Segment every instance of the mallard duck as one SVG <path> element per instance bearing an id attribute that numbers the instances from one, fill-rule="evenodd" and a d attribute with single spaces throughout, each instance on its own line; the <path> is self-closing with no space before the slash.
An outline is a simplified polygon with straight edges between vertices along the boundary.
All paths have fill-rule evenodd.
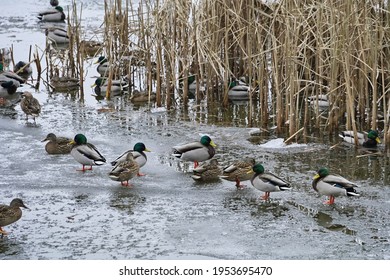
<path id="1" fill-rule="evenodd" d="M 361 132 L 357 132 L 356 134 L 358 141 L 357 140 L 358 145 L 362 146 L 366 148 L 376 148 L 378 143 L 381 143 L 378 132 L 374 130 L 371 130 L 367 133 Z M 339 135 L 339 136 L 343 141 L 351 144 L 355 144 L 355 137 L 354 133 L 351 129 L 350 131 L 342 131 Z"/>
<path id="2" fill-rule="evenodd" d="M 97 72 L 102 76 L 107 76 L 109 72 L 109 63 L 107 58 L 101 55 L 95 63 L 96 64 L 98 63 L 99 65 L 97 67 Z"/>
<path id="3" fill-rule="evenodd" d="M 215 154 L 215 150 L 216 144 L 212 141 L 210 137 L 205 135 L 206 136 L 202 136 L 199 142 L 192 142 L 187 144 L 175 146 L 173 148 L 173 155 L 178 158 L 184 161 L 194 161 L 194 168 L 198 167 L 199 163 L 211 159 Z"/>
<path id="4" fill-rule="evenodd" d="M 308 97 L 308 101 L 311 107 L 315 109 L 318 105 L 318 110 L 320 111 L 324 111 L 330 108 L 330 103 L 326 94 L 319 94 L 317 95 L 316 95 Z"/>
<path id="5" fill-rule="evenodd" d="M 125 160 L 120 162 L 114 166 L 112 170 L 110 171 L 109 176 L 112 180 L 119 181 L 120 181 L 122 186 L 129 186 L 129 182 L 128 181 L 139 173 L 140 166 L 139 165 L 134 158 L 132 153 L 130 152 L 126 154 L 126 156 Z"/>
<path id="6" fill-rule="evenodd" d="M 240 80 L 234 80 L 229 84 L 228 99 L 232 101 L 245 100 L 249 100 L 249 93 L 250 87 L 244 82 Z"/>
<path id="7" fill-rule="evenodd" d="M 123 80 L 112 80 L 111 82 L 111 86 L 110 90 L 111 94 L 116 95 L 122 93 L 122 92 L 127 90 L 129 86 L 128 82 Z M 108 80 L 100 77 L 95 80 L 95 84 L 91 86 L 94 87 L 94 90 L 97 95 L 105 94 L 107 92 L 108 86 Z"/>
<path id="8" fill-rule="evenodd" d="M 144 102 L 155 101 L 156 99 L 156 94 L 155 92 L 151 92 L 149 96 L 149 94 L 147 91 L 143 91 L 135 90 L 132 92 L 132 96 L 130 97 L 130 101 L 135 102 Z"/>
<path id="9" fill-rule="evenodd" d="M 68 77 L 63 77 L 53 76 L 50 80 L 50 85 L 55 89 L 53 90 L 59 91 L 64 90 L 68 91 L 69 90 L 73 90 L 79 87 L 80 85 L 80 81 L 78 78 Z"/>
<path id="10" fill-rule="evenodd" d="M 70 143 L 72 145 L 71 154 L 78 163 L 82 164 L 82 169 L 78 171 L 92 170 L 92 166 L 99 166 L 105 164 L 106 160 L 92 143 L 87 143 L 87 138 L 82 134 L 77 134 L 74 138 Z M 90 168 L 85 168 L 85 166 L 90 166 Z"/>
<path id="11" fill-rule="evenodd" d="M 19 83 L 19 85 L 24 83 L 25 81 L 25 79 L 17 74 L 11 71 L 5 71 L 0 73 L 0 80 L 3 81 L 7 81 L 11 80 L 15 82 L 15 83 Z"/>
<path id="12" fill-rule="evenodd" d="M 19 61 L 14 67 L 13 72 L 18 75 L 26 79 L 32 74 L 32 68 L 30 64 L 23 61 Z"/>
<path id="13" fill-rule="evenodd" d="M 1 228 L 4 226 L 6 226 L 11 224 L 19 220 L 22 216 L 22 210 L 19 208 L 22 207 L 28 209 L 24 204 L 22 200 L 18 198 L 16 198 L 11 201 L 10 205 L 0 205 L 0 232 L 3 236 L 9 234 Z"/>
<path id="14" fill-rule="evenodd" d="M 101 42 L 90 40 L 82 40 L 80 43 L 80 47 L 83 53 L 90 57 L 94 56 L 103 49 L 103 45 Z"/>
<path id="15" fill-rule="evenodd" d="M 38 19 L 42 21 L 51 22 L 57 22 L 64 21 L 66 17 L 61 6 L 57 6 L 53 9 L 50 9 L 43 11 L 38 14 Z"/>
<path id="16" fill-rule="evenodd" d="M 69 154 L 71 150 L 72 147 L 70 143 L 71 139 L 64 137 L 57 137 L 54 133 L 50 133 L 41 141 L 43 142 L 48 141 L 45 146 L 45 149 L 48 154 Z"/>
<path id="17" fill-rule="evenodd" d="M 248 173 L 255 173 L 251 179 L 252 186 L 257 189 L 266 193 L 261 198 L 268 201 L 271 192 L 275 192 L 287 190 L 291 189 L 290 183 L 280 178 L 273 174 L 268 172 L 264 172 L 264 167 L 260 164 L 255 164 L 252 168 Z"/>
<path id="18" fill-rule="evenodd" d="M 145 165 L 147 161 L 147 157 L 145 153 L 143 152 L 152 152 L 141 142 L 139 142 L 134 145 L 133 150 L 129 150 L 123 153 L 113 161 L 110 164 L 114 166 L 122 162 L 126 161 L 127 156 L 130 152 L 133 156 L 134 160 L 138 163 L 139 167 L 140 168 L 141 168 Z M 138 176 L 142 176 L 146 174 L 139 173 L 138 171 Z"/>
<path id="19" fill-rule="evenodd" d="M 35 124 L 35 118 L 38 117 L 41 111 L 41 106 L 39 102 L 36 98 L 33 97 L 32 93 L 25 91 L 22 95 L 23 98 L 22 99 L 20 105 L 22 110 L 26 115 L 26 121 L 28 121 L 28 116 L 32 116 Z"/>
<path id="20" fill-rule="evenodd" d="M 220 175 L 222 174 L 222 170 L 218 163 L 217 159 L 212 159 L 208 162 L 206 162 L 198 166 L 197 168 L 193 169 L 193 174 L 191 177 L 196 181 L 207 181 L 218 180 Z"/>
<path id="21" fill-rule="evenodd" d="M 57 27 L 51 27 L 46 29 L 45 33 L 47 37 L 47 39 L 56 44 L 68 44 L 70 41 L 70 36 L 69 38 L 68 33 L 65 29 Z"/>
<path id="22" fill-rule="evenodd" d="M 330 205 L 334 203 L 335 197 L 342 196 L 361 196 L 355 191 L 356 184 L 350 181 L 339 175 L 329 175 L 329 170 L 323 167 L 318 170 L 317 174 L 313 177 L 312 186 L 316 192 L 320 193 L 318 194 L 329 196 L 329 200 L 324 203 Z"/>
<path id="23" fill-rule="evenodd" d="M 54 7 L 59 5 L 59 1 L 57 0 L 50 0 L 50 5 Z"/>
<path id="24" fill-rule="evenodd" d="M 252 177 L 252 175 L 248 173 L 248 169 L 249 171 L 255 164 L 255 159 L 253 158 L 246 158 L 246 159 L 238 161 L 235 162 L 228 166 L 223 169 L 223 172 L 220 178 L 231 181 L 235 181 L 237 189 L 241 189 L 245 186 L 240 184 L 242 180 L 243 181 L 250 180 Z"/>
<path id="25" fill-rule="evenodd" d="M 5 81 L 0 79 L 0 106 L 11 106 L 15 104 L 21 100 L 20 92 L 19 94 L 16 89 L 20 86 L 19 82 L 12 80 L 5 80 Z"/>

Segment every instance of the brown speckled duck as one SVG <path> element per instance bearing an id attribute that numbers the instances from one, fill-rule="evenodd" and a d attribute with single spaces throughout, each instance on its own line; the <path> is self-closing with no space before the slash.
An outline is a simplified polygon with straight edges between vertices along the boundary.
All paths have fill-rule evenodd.
<path id="1" fill-rule="evenodd" d="M 131 186 L 128 181 L 139 173 L 139 165 L 135 160 L 132 153 L 130 152 L 126 154 L 126 160 L 120 162 L 115 165 L 109 174 L 109 176 L 112 180 L 116 181 L 120 181 L 122 186 Z"/>
<path id="2" fill-rule="evenodd" d="M 241 182 L 242 181 L 250 180 L 253 176 L 247 172 L 255 165 L 255 159 L 253 158 L 245 158 L 245 159 L 237 161 L 228 166 L 223 169 L 223 172 L 220 178 L 230 181 L 235 181 L 237 189 L 242 189 L 246 185 L 242 185 Z"/>
<path id="3" fill-rule="evenodd" d="M 69 154 L 71 150 L 72 146 L 70 143 L 71 139 L 64 137 L 57 137 L 54 133 L 50 133 L 41 141 L 43 142 L 48 141 L 45 146 L 45 149 L 48 154 Z"/>
<path id="4" fill-rule="evenodd" d="M 41 106 L 36 98 L 33 97 L 32 93 L 25 91 L 22 95 L 23 98 L 22 99 L 20 105 L 22 110 L 26 115 L 26 121 L 28 121 L 28 116 L 32 116 L 35 124 L 35 118 L 38 117 L 41 111 Z"/>
<path id="5" fill-rule="evenodd" d="M 17 221 L 21 218 L 22 214 L 22 210 L 19 208 L 22 207 L 28 209 L 24 204 L 22 200 L 18 198 L 16 198 L 11 201 L 10 205 L 0 205 L 0 232 L 2 236 L 9 234 L 1 228 L 4 226 L 6 226 L 11 224 Z"/>

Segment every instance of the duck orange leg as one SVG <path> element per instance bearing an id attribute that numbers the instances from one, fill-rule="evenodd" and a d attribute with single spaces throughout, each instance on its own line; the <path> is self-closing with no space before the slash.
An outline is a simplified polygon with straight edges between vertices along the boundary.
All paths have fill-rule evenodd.
<path id="1" fill-rule="evenodd" d="M 334 196 L 330 196 L 329 199 L 330 200 L 325 201 L 324 204 L 330 205 L 334 204 L 335 197 Z"/>
<path id="2" fill-rule="evenodd" d="M 79 169 L 76 171 L 80 171 L 85 172 L 87 170 L 92 170 L 92 166 L 89 167 L 91 168 L 86 168 L 84 164 L 82 168 L 83 169 Z"/>
<path id="3" fill-rule="evenodd" d="M 130 181 L 123 181 L 122 180 L 121 185 L 125 187 L 129 187 L 129 188 L 133 186 L 128 182 Z"/>
<path id="4" fill-rule="evenodd" d="M 268 200 L 270 196 L 270 192 L 265 192 L 265 195 L 260 197 L 263 199 L 264 200 Z"/>
<path id="5" fill-rule="evenodd" d="M 240 182 L 240 181 L 238 177 L 236 177 L 235 182 L 236 182 L 235 187 L 236 185 L 237 189 L 242 189 L 246 186 L 245 185 L 241 185 Z"/>
<path id="6" fill-rule="evenodd" d="M 199 165 L 198 161 L 194 161 L 194 168 L 197 168 Z"/>
<path id="7" fill-rule="evenodd" d="M 145 176 L 146 174 L 138 172 L 137 175 L 138 176 Z"/>

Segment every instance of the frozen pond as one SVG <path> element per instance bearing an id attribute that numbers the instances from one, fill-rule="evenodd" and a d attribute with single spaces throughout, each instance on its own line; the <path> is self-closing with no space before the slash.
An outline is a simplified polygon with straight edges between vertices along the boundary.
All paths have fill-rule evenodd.
<path id="1" fill-rule="evenodd" d="M 154 112 L 147 106 L 135 106 L 122 96 L 109 101 L 95 99 L 90 88 L 86 85 L 85 103 L 79 102 L 75 96 L 68 94 L 48 94 L 44 86 L 35 95 L 42 104 L 42 113 L 35 126 L 25 124 L 24 115 L 18 104 L 13 111 L 2 111 L 0 117 L 1 166 L 0 177 L 0 203 L 7 204 L 15 197 L 20 197 L 30 209 L 23 212 L 23 217 L 17 222 L 3 229 L 11 233 L 0 241 L 0 259 L 319 259 L 390 259 L 390 167 L 388 155 L 375 157 L 359 157 L 359 152 L 352 148 L 339 147 L 329 150 L 336 142 L 328 143 L 316 138 L 313 143 L 284 146 L 278 138 L 260 139 L 261 146 L 249 134 L 254 130 L 243 125 L 221 124 L 208 122 L 207 111 L 202 118 L 194 111 L 186 113 L 176 111 Z M 209 134 L 218 146 L 215 158 L 224 166 L 236 159 L 252 156 L 268 170 L 292 182 L 293 190 L 271 194 L 271 201 L 265 202 L 258 199 L 262 193 L 251 187 L 249 181 L 243 190 L 237 190 L 232 182 L 224 181 L 197 183 L 190 176 L 193 163 L 182 163 L 171 156 L 171 146 L 199 139 L 202 134 Z M 73 138 L 76 133 L 84 133 L 89 141 L 95 144 L 109 162 L 138 142 L 143 142 L 152 152 L 148 154 L 148 162 L 142 170 L 147 176 L 132 179 L 133 188 L 126 188 L 108 178 L 109 163 L 84 173 L 75 170 L 81 167 L 70 155 L 52 156 L 46 154 L 42 141 L 49 132 Z M 17 3 L 23 8 L 10 17 L 13 1 L 2 0 L 0 31 L 1 47 L 15 46 L 15 60 L 27 60 L 29 46 L 36 44 L 44 49 L 45 36 L 33 14 L 49 6 L 32 0 L 22 0 Z M 337 198 L 334 206 L 322 205 L 325 198 L 317 195 L 311 187 L 312 178 L 320 166 L 325 166 L 357 183 L 362 196 L 358 198 Z M 83 1 L 86 22 L 100 25 L 103 11 L 101 1 Z M 92 65 L 86 84 L 92 81 L 96 71 Z M 63 7 L 71 2 L 61 0 Z M 242 106 L 233 109 L 245 110 Z"/>

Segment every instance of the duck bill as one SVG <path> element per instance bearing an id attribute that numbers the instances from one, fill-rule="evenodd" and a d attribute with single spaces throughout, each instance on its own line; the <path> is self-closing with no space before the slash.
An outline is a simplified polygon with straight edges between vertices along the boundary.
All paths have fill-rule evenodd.
<path id="1" fill-rule="evenodd" d="M 71 145 L 73 145 L 77 143 L 73 140 L 72 140 L 68 143 Z"/>
<path id="2" fill-rule="evenodd" d="M 321 177 L 319 176 L 321 175 L 317 174 L 313 177 L 313 179 L 317 179 Z"/>
<path id="3" fill-rule="evenodd" d="M 215 148 L 216 147 L 218 146 L 212 141 L 211 140 L 210 145 Z"/>
<path id="4" fill-rule="evenodd" d="M 146 148 L 144 151 L 146 152 L 150 152 L 152 151 Z"/>
<path id="5" fill-rule="evenodd" d="M 245 173 L 250 174 L 254 172 L 253 169 L 250 169 Z"/>
<path id="6" fill-rule="evenodd" d="M 40 141 L 43 142 L 48 141 L 48 139 L 46 138 Z"/>
<path id="7" fill-rule="evenodd" d="M 380 137 L 376 137 L 376 139 L 375 139 L 378 144 L 382 143 L 381 142 L 379 138 Z"/>

